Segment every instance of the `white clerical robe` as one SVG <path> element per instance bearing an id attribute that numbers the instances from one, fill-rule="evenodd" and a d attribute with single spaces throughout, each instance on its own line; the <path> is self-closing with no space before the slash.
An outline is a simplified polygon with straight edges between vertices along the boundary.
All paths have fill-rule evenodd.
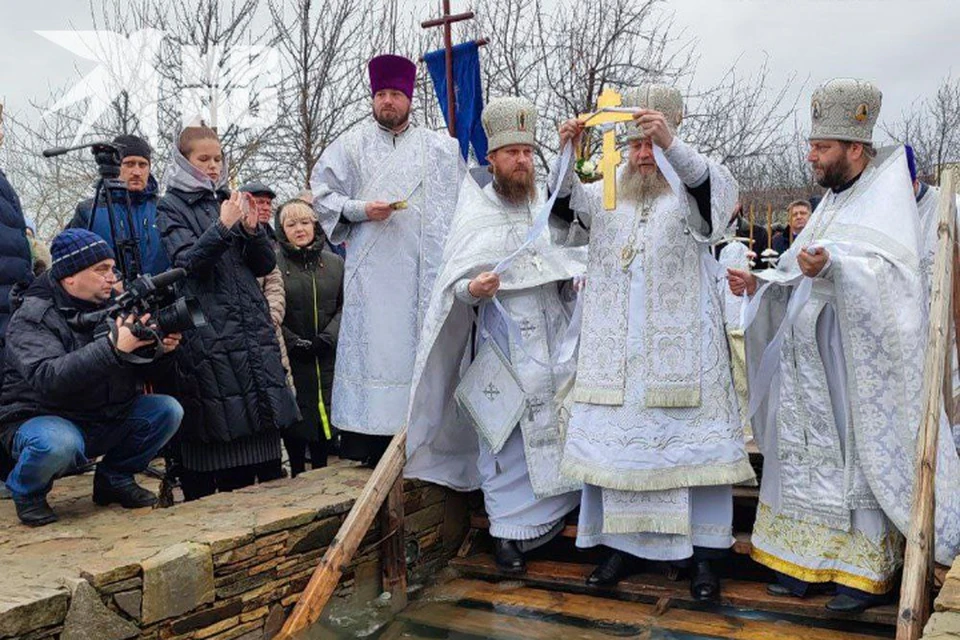
<path id="1" fill-rule="evenodd" d="M 758 407 L 752 423 L 764 460 L 760 502 L 752 539 L 754 559 L 778 571 L 807 582 L 833 582 L 875 594 L 890 590 L 902 560 L 903 536 L 908 527 L 914 476 L 915 439 L 921 416 L 923 355 L 926 338 L 923 287 L 919 269 L 919 223 L 902 147 L 881 150 L 853 186 L 839 193 L 829 192 L 776 268 L 756 274 L 764 285 L 750 305 L 757 313 L 746 333 L 753 402 Z M 936 559 L 950 562 L 960 547 L 960 462 L 949 438 L 941 438 L 937 464 Z M 802 277 L 797 260 L 798 251 L 812 244 L 826 248 L 831 261 L 815 279 Z"/>
<path id="2" fill-rule="evenodd" d="M 334 244 L 346 242 L 344 301 L 333 388 L 332 421 L 341 430 L 374 435 L 393 435 L 405 424 L 413 366 L 427 304 L 439 266 L 450 220 L 456 207 L 457 192 L 464 170 L 455 139 L 413 125 L 397 135 L 370 119 L 334 142 L 316 163 L 311 180 L 315 209 L 324 230 Z M 407 203 L 384 221 L 370 221 L 365 214 L 365 202 L 376 200 Z"/>
<path id="3" fill-rule="evenodd" d="M 744 334 L 741 317 L 745 306 L 748 301 L 745 296 L 736 296 L 730 290 L 729 283 L 725 276 L 727 269 L 750 270 L 750 261 L 747 246 L 738 241 L 731 241 L 722 248 L 718 258 L 722 271 L 718 280 L 724 307 L 724 319 L 730 354 L 732 374 L 737 395 L 741 419 L 743 423 L 745 436 L 748 441 L 752 439 L 752 431 L 747 413 L 749 403 L 748 384 L 748 376 L 745 353 Z"/>
<path id="4" fill-rule="evenodd" d="M 657 198 L 639 202 L 621 201 L 616 212 L 602 211 L 600 185 L 583 186 L 572 180 L 571 206 L 590 231 L 588 269 L 574 405 L 564 450 L 562 472 L 585 483 L 577 543 L 581 546 L 606 545 L 648 559 L 677 560 L 691 556 L 694 546 L 729 548 L 732 543 L 732 485 L 755 478 L 746 452 L 729 363 L 718 283 L 718 267 L 709 249 L 722 234 L 737 200 L 737 186 L 730 173 L 677 139 L 658 162 L 667 162 L 683 182 Z M 701 186 L 710 177 L 710 231 L 684 185 Z M 638 251 L 628 266 L 621 259 L 630 245 Z"/>
<path id="5" fill-rule="evenodd" d="M 522 245 L 531 224 L 531 216 L 538 206 L 513 206 L 499 198 L 490 184 L 482 191 L 469 176 L 464 181 L 436 289 L 432 298 L 415 370 L 408 429 L 406 476 L 442 484 L 460 490 L 482 489 L 493 536 L 516 540 L 535 540 L 555 530 L 563 517 L 579 504 L 579 484 L 562 478 L 558 470 L 562 444 L 562 410 L 556 396 L 572 373 L 572 363 L 558 363 L 559 351 L 571 314 L 568 302 L 561 297 L 561 284 L 584 271 L 585 253 L 582 249 L 564 249 L 553 244 L 545 232 L 501 274 L 501 288 L 497 296 L 509 319 L 516 323 L 516 333 L 508 331 L 505 316 L 490 303 L 477 300 L 468 292 L 469 279 L 492 268 Z M 508 360 L 525 396 L 519 421 L 510 425 L 509 436 L 500 449 L 488 442 L 489 435 L 454 403 L 454 392 L 461 380 L 465 351 L 469 360 L 475 308 L 482 318 L 474 347 L 477 352 L 495 345 Z"/>

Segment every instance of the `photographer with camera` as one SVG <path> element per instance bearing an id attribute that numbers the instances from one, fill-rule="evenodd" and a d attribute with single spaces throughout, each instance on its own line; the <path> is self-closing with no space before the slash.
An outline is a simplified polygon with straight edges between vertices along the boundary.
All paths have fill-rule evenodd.
<path id="1" fill-rule="evenodd" d="M 134 474 L 141 471 L 178 429 L 184 412 L 178 401 L 166 395 L 144 395 L 141 378 L 170 359 L 164 356 L 179 346 L 180 333 L 168 333 L 157 347 L 157 333 L 143 330 L 152 324 L 148 313 L 138 318 L 127 316 L 107 317 L 104 312 L 112 308 L 116 278 L 114 251 L 100 236 L 84 229 L 66 229 L 53 240 L 51 269 L 33 282 L 10 322 L 7 337 L 5 383 L 0 402 L 0 441 L 17 463 L 5 482 L 13 497 L 20 520 L 26 525 L 41 526 L 58 520 L 46 499 L 53 479 L 103 454 L 94 475 L 93 500 L 99 505 L 117 503 L 126 508 L 148 507 L 158 500 L 154 494 L 135 483 Z M 163 353 L 154 365 L 135 365 L 135 353 L 153 350 Z"/>
<path id="2" fill-rule="evenodd" d="M 90 229 L 106 241 L 111 246 L 119 246 L 115 240 L 124 241 L 135 237 L 138 243 L 142 270 L 145 274 L 156 275 L 168 269 L 170 262 L 163 246 L 157 224 L 158 185 L 151 173 L 152 150 L 146 141 L 134 135 L 119 135 L 111 143 L 118 148 L 120 158 L 119 179 L 125 186 L 111 190 L 114 213 L 114 222 L 107 208 L 105 194 L 101 194 L 95 209 L 93 198 L 85 200 L 77 205 L 75 215 L 67 227 Z M 116 224 L 118 238 L 114 239 L 112 224 Z M 130 223 L 135 227 L 131 234 Z M 91 229 L 91 217 L 94 223 Z"/>

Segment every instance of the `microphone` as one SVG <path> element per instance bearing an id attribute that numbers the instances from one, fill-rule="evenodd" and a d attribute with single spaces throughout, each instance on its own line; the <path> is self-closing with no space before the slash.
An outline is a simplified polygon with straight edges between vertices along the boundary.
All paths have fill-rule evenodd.
<path id="1" fill-rule="evenodd" d="M 157 275 L 152 278 L 152 284 L 157 288 L 163 288 L 178 282 L 187 276 L 186 270 L 182 268 L 174 268 Z"/>
<path id="2" fill-rule="evenodd" d="M 62 155 L 68 153 L 69 149 L 64 147 L 54 147 L 42 151 L 43 157 L 48 158 L 57 156 Z"/>

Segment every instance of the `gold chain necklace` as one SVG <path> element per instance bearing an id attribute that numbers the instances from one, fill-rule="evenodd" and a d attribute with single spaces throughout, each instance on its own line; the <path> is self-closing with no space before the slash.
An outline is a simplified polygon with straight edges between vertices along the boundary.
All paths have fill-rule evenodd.
<path id="1" fill-rule="evenodd" d="M 635 216 L 631 232 L 628 237 L 625 245 L 621 248 L 620 257 L 621 267 L 623 272 L 627 272 L 636 257 L 645 252 L 643 247 L 637 248 L 637 236 L 639 229 L 640 222 L 646 222 L 652 208 L 652 203 L 651 198 L 641 197 L 641 201 L 637 206 L 635 210 Z"/>

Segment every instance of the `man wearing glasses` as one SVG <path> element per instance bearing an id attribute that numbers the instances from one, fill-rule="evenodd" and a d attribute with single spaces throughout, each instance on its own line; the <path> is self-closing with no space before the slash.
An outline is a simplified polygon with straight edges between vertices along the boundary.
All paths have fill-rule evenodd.
<path id="1" fill-rule="evenodd" d="M 30 526 L 42 526 L 58 520 L 46 499 L 55 478 L 85 464 L 88 460 L 102 455 L 94 477 L 93 500 L 99 505 L 117 503 L 126 508 L 151 507 L 158 498 L 133 480 L 178 429 L 184 411 L 177 401 L 165 395 L 143 395 L 142 378 L 161 366 L 180 341 L 180 334 L 170 334 L 163 338 L 163 356 L 150 365 L 129 364 L 127 354 L 156 343 L 136 337 L 132 331 L 134 318 L 116 318 L 110 332 L 101 336 L 102 323 L 88 318 L 111 303 L 117 278 L 114 251 L 99 235 L 84 229 L 66 229 L 52 241 L 52 268 L 34 281 L 11 320 L 7 332 L 5 382 L 0 401 L 0 443 L 17 463 L 6 480 L 21 522 Z M 139 321 L 149 324 L 149 315 Z"/>

